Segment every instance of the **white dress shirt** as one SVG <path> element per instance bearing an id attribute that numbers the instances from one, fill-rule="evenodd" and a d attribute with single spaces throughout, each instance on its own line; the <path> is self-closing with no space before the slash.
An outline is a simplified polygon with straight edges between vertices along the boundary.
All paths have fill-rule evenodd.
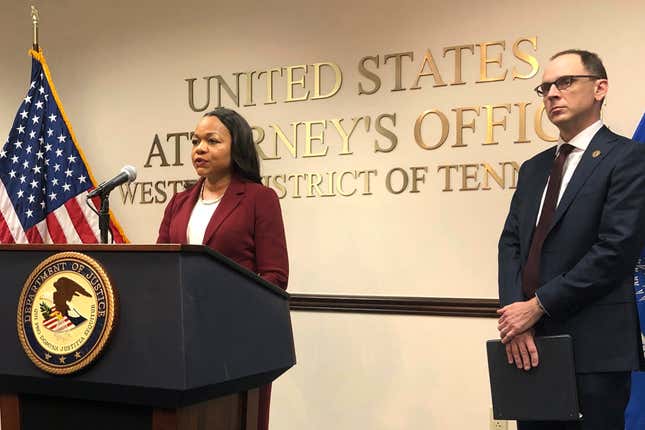
<path id="1" fill-rule="evenodd" d="M 568 184 L 573 176 L 574 172 L 580 161 L 584 152 L 597 132 L 602 128 L 603 124 L 600 119 L 582 131 L 568 142 L 564 142 L 560 136 L 557 146 L 556 158 L 562 144 L 567 143 L 573 146 L 574 148 L 565 161 L 563 168 L 563 174 L 557 202 L 559 204 Z M 536 225 L 539 220 L 544 202 L 548 185 L 548 180 L 543 192 L 540 207 L 536 221 Z"/>

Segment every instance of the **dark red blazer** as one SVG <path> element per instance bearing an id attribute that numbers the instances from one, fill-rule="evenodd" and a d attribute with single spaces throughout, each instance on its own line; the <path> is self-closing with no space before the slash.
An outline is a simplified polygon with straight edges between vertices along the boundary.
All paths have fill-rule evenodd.
<path id="1" fill-rule="evenodd" d="M 269 282 L 286 290 L 288 279 L 288 259 L 283 221 L 279 201 L 275 192 L 268 187 L 233 176 L 232 180 L 210 221 L 205 232 L 203 243 L 244 267 L 256 273 Z M 198 200 L 204 178 L 186 191 L 175 194 L 167 205 L 160 227 L 157 243 L 187 243 L 187 227 L 194 206 Z"/>

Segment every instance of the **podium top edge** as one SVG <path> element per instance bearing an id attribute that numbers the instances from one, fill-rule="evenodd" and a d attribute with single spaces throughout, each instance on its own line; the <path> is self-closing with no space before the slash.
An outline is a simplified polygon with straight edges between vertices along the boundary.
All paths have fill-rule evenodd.
<path id="1" fill-rule="evenodd" d="M 71 243 L 49 244 L 50 245 L 40 244 L 35 245 L 27 244 L 13 244 L 0 244 L 0 251 L 91 251 L 112 252 L 116 251 L 121 252 L 125 251 L 134 252 L 150 251 L 157 252 L 174 252 L 181 251 L 188 245 L 182 245 L 178 243 L 148 244 L 142 244 L 120 243 L 116 244 L 94 243 L 77 244 Z"/>
<path id="2" fill-rule="evenodd" d="M 68 252 L 70 251 L 85 252 L 173 252 L 196 253 L 205 254 L 232 269 L 254 280 L 275 293 L 288 299 L 290 296 L 287 292 L 276 286 L 268 282 L 256 274 L 234 262 L 234 261 L 204 245 L 170 244 L 35 244 L 0 244 L 0 251 Z"/>
<path id="3" fill-rule="evenodd" d="M 187 245 L 175 244 L 0 244 L 0 251 L 91 251 L 112 252 L 116 251 L 121 252 L 125 251 L 138 252 L 173 252 L 180 251 Z"/>

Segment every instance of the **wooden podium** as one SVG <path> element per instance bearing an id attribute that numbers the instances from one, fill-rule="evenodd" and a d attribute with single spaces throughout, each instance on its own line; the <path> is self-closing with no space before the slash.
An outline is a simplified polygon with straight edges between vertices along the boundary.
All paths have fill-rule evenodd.
<path id="1" fill-rule="evenodd" d="M 108 429 L 113 430 L 139 429 L 172 430 L 178 429 L 256 430 L 258 388 L 269 383 L 295 364 L 295 353 L 288 304 L 288 294 L 206 247 L 186 245 L 0 245 L 0 430 Z M 100 357 L 87 368 L 68 376 L 51 375 L 37 368 L 25 354 L 17 335 L 16 314 L 21 290 L 30 273 L 47 257 L 65 251 L 81 252 L 98 261 L 106 271 L 118 296 L 118 321 L 111 339 Z"/>

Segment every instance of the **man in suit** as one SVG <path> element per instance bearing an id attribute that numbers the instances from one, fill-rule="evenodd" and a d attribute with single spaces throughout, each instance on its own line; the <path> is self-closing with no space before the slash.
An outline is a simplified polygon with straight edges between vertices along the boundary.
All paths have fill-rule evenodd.
<path id="1" fill-rule="evenodd" d="M 543 335 L 570 334 L 573 338 L 577 385 L 583 419 L 579 422 L 519 422 L 518 429 L 603 429 L 624 430 L 624 409 L 629 399 L 631 371 L 643 365 L 643 358 L 633 288 L 633 273 L 636 260 L 645 243 L 645 147 L 612 132 L 601 122 L 601 107 L 608 90 L 608 80 L 604 66 L 596 54 L 579 50 L 567 50 L 554 55 L 544 71 L 542 82 L 535 90 L 543 99 L 547 115 L 560 132 L 558 144 L 523 163 L 499 244 L 499 290 L 501 305 L 498 328 L 510 363 L 526 370 L 539 365 L 539 352 L 535 347 L 534 336 Z M 550 400 L 536 398 L 536 403 Z"/>

